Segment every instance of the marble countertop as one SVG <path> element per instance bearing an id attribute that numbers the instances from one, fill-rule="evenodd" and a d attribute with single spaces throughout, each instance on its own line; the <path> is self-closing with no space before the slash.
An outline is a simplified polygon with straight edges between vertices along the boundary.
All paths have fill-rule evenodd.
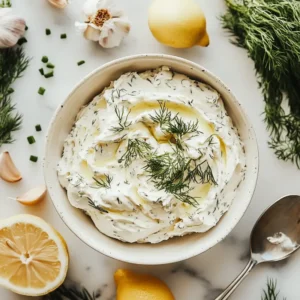
<path id="1" fill-rule="evenodd" d="M 185 50 L 178 50 L 165 47 L 154 40 L 147 26 L 147 10 L 151 0 L 116 0 L 117 4 L 126 11 L 132 23 L 132 31 L 121 46 L 115 49 L 103 49 L 89 41 L 84 40 L 74 29 L 74 20 L 79 20 L 82 0 L 75 0 L 63 11 L 57 10 L 49 6 L 46 0 L 12 0 L 13 8 L 26 19 L 29 29 L 26 35 L 28 42 L 25 46 L 26 53 L 32 58 L 30 65 L 24 77 L 16 82 L 13 99 L 17 104 L 17 108 L 24 116 L 23 129 L 15 134 L 16 141 L 13 145 L 3 146 L 0 151 L 9 150 L 24 179 L 16 184 L 10 184 L 0 181 L 1 202 L 0 219 L 19 213 L 28 213 L 40 216 L 57 228 L 65 238 L 69 246 L 71 261 L 68 278 L 85 286 L 91 291 L 99 289 L 101 296 L 97 299 L 106 300 L 115 299 L 115 287 L 113 281 L 113 274 L 117 268 L 127 268 L 143 272 L 150 272 L 165 280 L 175 294 L 176 300 L 189 300 L 212 299 L 235 278 L 247 263 L 249 236 L 253 225 L 263 210 L 285 194 L 299 194 L 299 171 L 291 164 L 278 161 L 267 145 L 268 135 L 263 119 L 263 99 L 256 80 L 253 63 L 244 50 L 230 44 L 228 37 L 222 28 L 218 18 L 225 10 L 224 0 L 197 0 L 201 5 L 207 17 L 211 45 L 207 48 L 198 47 Z M 162 266 L 139 266 L 123 263 L 106 257 L 96 252 L 84 244 L 66 227 L 55 210 L 49 198 L 36 206 L 27 208 L 7 198 L 16 196 L 43 181 L 41 160 L 43 155 L 45 135 L 50 120 L 56 108 L 79 80 L 95 68 L 111 60 L 128 55 L 141 53 L 163 53 L 180 56 L 200 64 L 220 77 L 233 91 L 247 112 L 256 130 L 260 153 L 260 170 L 258 184 L 251 204 L 244 217 L 229 236 L 222 242 L 206 253 L 180 263 Z M 259 266 L 246 279 L 230 299 L 237 300 L 241 299 L 248 300 L 259 299 L 268 277 L 277 279 L 282 294 L 289 300 L 298 299 L 300 294 L 299 278 L 300 252 L 285 262 Z M 48 79 L 41 77 L 38 71 L 42 64 L 40 58 L 46 54 L 55 66 L 55 77 Z M 19 299 L 27 299 L 0 288 L 0 299 L 6 300 Z M 37 143 L 30 146 L 25 138 L 30 135 L 35 135 Z M 41 159 L 36 164 L 29 161 L 29 155 L 37 155 Z M 43 97 L 36 92 L 40 86 L 46 87 L 46 92 Z M 43 129 L 42 133 L 35 133 L 35 124 L 41 124 Z M 49 36 L 45 36 L 45 28 L 50 28 L 53 33 Z M 87 63 L 79 67 L 76 63 L 82 59 Z M 60 33 L 67 33 L 67 39 L 60 39 Z"/>

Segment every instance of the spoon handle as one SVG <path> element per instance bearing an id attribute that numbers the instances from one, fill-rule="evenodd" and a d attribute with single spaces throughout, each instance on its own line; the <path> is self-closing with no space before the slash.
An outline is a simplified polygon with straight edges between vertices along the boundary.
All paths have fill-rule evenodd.
<path id="1" fill-rule="evenodd" d="M 239 285 L 242 281 L 250 272 L 257 264 L 257 262 L 252 259 L 250 259 L 250 260 L 246 267 L 245 268 L 237 278 L 226 288 L 222 294 L 215 299 L 216 300 L 224 300 L 228 299 L 235 290 Z"/>

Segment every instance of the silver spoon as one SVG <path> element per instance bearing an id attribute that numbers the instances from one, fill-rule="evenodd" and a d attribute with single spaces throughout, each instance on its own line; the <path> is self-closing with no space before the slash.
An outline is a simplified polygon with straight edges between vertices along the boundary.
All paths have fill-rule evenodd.
<path id="1" fill-rule="evenodd" d="M 261 263 L 279 261 L 287 258 L 299 249 L 300 245 L 300 196 L 291 195 L 282 198 L 266 210 L 260 217 L 256 223 L 252 231 L 250 241 L 251 239 L 251 257 L 249 262 L 245 268 L 241 273 L 216 300 L 225 300 L 229 298 L 242 281 L 250 272 L 255 266 Z M 272 244 L 267 238 L 275 236 L 280 233 L 284 233 L 292 242 L 292 246 L 286 247 L 282 244 Z"/>

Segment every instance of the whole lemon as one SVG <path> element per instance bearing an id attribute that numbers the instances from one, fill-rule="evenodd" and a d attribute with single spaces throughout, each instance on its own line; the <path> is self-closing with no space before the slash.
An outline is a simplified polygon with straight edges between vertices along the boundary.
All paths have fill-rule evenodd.
<path id="1" fill-rule="evenodd" d="M 196 45 L 205 46 L 209 46 L 209 37 L 206 31 L 206 19 L 203 12 L 197 3 L 193 0 L 153 0 L 149 10 L 148 22 L 150 30 L 154 36 L 160 43 L 176 48 L 188 48 Z"/>
<path id="2" fill-rule="evenodd" d="M 116 271 L 114 276 L 117 287 L 117 295 L 116 300 L 176 300 L 165 283 L 153 276 L 144 274 L 138 274 L 131 271 L 120 269 Z"/>

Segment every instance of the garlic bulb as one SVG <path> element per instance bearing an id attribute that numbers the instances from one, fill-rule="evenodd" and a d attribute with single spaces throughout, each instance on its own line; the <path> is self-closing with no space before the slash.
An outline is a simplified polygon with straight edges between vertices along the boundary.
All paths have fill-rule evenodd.
<path id="1" fill-rule="evenodd" d="M 48 0 L 49 3 L 55 7 L 58 8 L 62 9 L 66 7 L 68 3 L 68 0 Z"/>
<path id="2" fill-rule="evenodd" d="M 86 19 L 84 23 L 76 22 L 75 25 L 83 34 L 86 39 L 98 42 L 102 47 L 107 48 L 111 48 L 119 46 L 125 36 L 129 34 L 130 28 L 130 24 L 128 18 L 124 16 L 122 11 L 118 10 L 113 3 L 112 0 L 87 0 L 83 7 L 83 11 L 85 15 Z"/>
<path id="3" fill-rule="evenodd" d="M 0 11 L 0 48 L 5 48 L 12 47 L 17 44 L 18 41 L 23 34 L 24 34 L 26 25 L 25 20 L 13 14 L 13 13 L 11 8 L 1 8 Z"/>
<path id="4" fill-rule="evenodd" d="M 0 154 L 0 178 L 8 182 L 16 182 L 21 180 L 22 178 L 21 174 L 20 173 L 13 162 L 9 153 L 10 152 L 4 152 Z"/>

